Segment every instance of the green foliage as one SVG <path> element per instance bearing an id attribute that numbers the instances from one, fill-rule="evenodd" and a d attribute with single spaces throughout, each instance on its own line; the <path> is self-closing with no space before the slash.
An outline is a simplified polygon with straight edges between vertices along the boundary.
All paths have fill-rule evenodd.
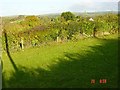
<path id="1" fill-rule="evenodd" d="M 31 28 L 36 26 L 40 24 L 40 19 L 36 16 L 26 16 L 24 21 L 21 22 L 21 25 L 26 25 L 30 27 Z"/>
<path id="2" fill-rule="evenodd" d="M 100 32 L 105 32 L 116 33 L 118 29 L 118 16 L 115 14 L 110 14 L 112 13 L 96 16 L 92 17 L 93 18 L 94 21 L 91 21 L 88 19 L 92 18 L 90 17 L 75 16 L 73 13 L 69 12 L 64 12 L 59 16 L 54 18 L 46 17 L 48 16 L 42 17 L 34 16 L 30 16 L 22 17 L 24 16 L 19 16 L 19 19 L 12 20 L 8 20 L 8 22 L 5 20 L 3 24 L 3 29 L 6 30 L 8 37 L 9 47 L 10 49 L 19 48 L 20 38 L 23 37 L 24 39 L 24 45 L 25 47 L 38 46 L 42 44 L 43 43 L 54 41 L 56 41 L 58 37 L 63 41 L 74 40 L 75 40 L 81 36 L 91 36 L 95 33 Z M 3 46 L 5 50 L 4 34 L 2 38 L 3 40 Z M 96 32 L 93 31 L 96 29 Z"/>
<path id="3" fill-rule="evenodd" d="M 84 22 L 80 22 L 81 30 L 81 32 L 83 32 L 87 34 L 90 34 L 91 35 L 95 26 L 95 22 L 90 21 L 86 19 L 84 20 L 82 21 Z"/>
<path id="4" fill-rule="evenodd" d="M 54 43 L 51 44 L 53 45 L 45 45 L 38 48 L 32 48 L 26 49 L 22 51 L 11 53 L 11 55 L 18 69 L 19 70 L 15 71 L 9 59 L 3 51 L 3 55 L 2 53 L 3 67 L 2 74 L 3 76 L 2 81 L 4 82 L 3 84 L 3 88 L 32 88 L 61 88 L 70 88 L 68 87 L 75 88 L 117 88 L 118 83 L 118 62 L 117 64 L 118 58 L 118 50 L 118 45 L 117 34 L 114 35 L 106 36 L 100 39 L 90 38 L 89 38 L 85 40 L 80 40 L 76 42 L 71 42 L 73 41 L 58 44 Z M 99 83 L 100 78 L 101 79 L 105 79 L 109 82 L 104 84 L 103 85 Z M 97 81 L 94 85 L 90 83 L 91 79 L 95 79 Z"/>
<path id="5" fill-rule="evenodd" d="M 76 17 L 75 16 L 73 13 L 69 12 L 64 12 L 61 14 L 61 18 L 62 16 L 66 21 L 71 20 L 72 20 Z"/>

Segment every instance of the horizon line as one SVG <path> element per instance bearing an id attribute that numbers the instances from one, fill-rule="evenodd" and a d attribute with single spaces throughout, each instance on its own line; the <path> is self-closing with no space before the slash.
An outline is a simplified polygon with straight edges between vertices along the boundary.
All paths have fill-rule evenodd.
<path id="1" fill-rule="evenodd" d="M 54 14 L 61 14 L 63 12 L 57 12 L 55 13 L 47 13 L 35 14 L 19 14 L 7 15 L 0 15 L 0 17 L 5 17 L 18 16 L 22 15 L 25 16 L 35 15 L 36 16 L 41 15 L 41 16 L 45 15 Z M 70 11 L 62 11 L 65 12 L 80 13 L 91 13 L 104 12 L 118 12 L 116 13 L 120 12 L 120 10 L 104 10 L 106 11 L 102 10 L 104 11 L 100 10 L 102 11 L 82 11 L 78 12 Z"/>

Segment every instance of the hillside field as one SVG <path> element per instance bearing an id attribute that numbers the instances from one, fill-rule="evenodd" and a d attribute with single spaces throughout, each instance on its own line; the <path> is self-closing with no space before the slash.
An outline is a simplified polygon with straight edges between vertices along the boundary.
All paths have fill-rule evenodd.
<path id="1" fill-rule="evenodd" d="M 26 87 L 33 88 L 68 88 L 66 87 L 75 88 L 115 88 L 117 87 L 118 73 L 118 38 L 117 40 L 118 35 L 116 34 L 111 34 L 113 35 L 98 37 L 100 38 L 87 38 L 83 40 L 65 42 L 61 43 L 54 43 L 47 45 L 42 45 L 37 47 L 25 48 L 24 51 L 18 51 L 10 52 L 13 61 L 16 66 L 16 68 L 13 67 L 13 65 L 7 55 L 4 51 L 2 55 L 3 64 L 3 68 L 2 72 L 3 78 L 3 88 L 22 88 Z M 99 83 L 100 79 L 106 79 L 107 83 Z M 92 78 L 96 80 L 95 84 L 91 84 L 91 83 Z"/>

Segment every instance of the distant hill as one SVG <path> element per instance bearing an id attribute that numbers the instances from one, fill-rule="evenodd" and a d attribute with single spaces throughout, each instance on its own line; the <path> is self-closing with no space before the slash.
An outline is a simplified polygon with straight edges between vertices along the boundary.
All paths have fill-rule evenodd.
<path id="1" fill-rule="evenodd" d="M 99 12 L 71 12 L 73 13 L 77 16 L 90 16 L 93 17 L 91 16 L 101 15 L 109 13 L 117 14 L 119 12 L 117 11 L 103 11 Z M 51 13 L 53 14 L 49 14 L 37 15 L 40 17 L 50 17 L 51 18 L 56 17 L 61 15 L 61 13 Z"/>
<path id="2" fill-rule="evenodd" d="M 61 15 L 61 13 L 52 13 L 48 14 L 38 15 L 40 17 L 48 17 L 52 18 L 57 17 Z"/>
<path id="3" fill-rule="evenodd" d="M 112 13 L 117 14 L 119 12 L 115 11 L 102 11 L 100 12 L 75 12 L 73 13 L 77 16 L 89 16 L 93 17 L 97 15 L 103 15 L 108 13 Z"/>
<path id="4" fill-rule="evenodd" d="M 90 16 L 93 17 L 97 15 L 103 15 L 103 14 L 107 14 L 107 13 L 114 13 L 114 14 L 117 14 L 118 13 L 118 11 L 101 11 L 101 12 L 71 12 L 74 13 L 76 16 Z M 25 17 L 30 15 L 14 15 L 14 16 L 4 16 L 4 17 L 2 17 L 3 18 L 3 20 L 6 20 L 7 19 L 7 20 L 11 20 L 12 21 L 23 19 Z M 43 15 L 34 15 L 39 17 L 49 17 L 49 18 L 54 18 L 54 17 L 57 17 L 61 15 L 61 13 L 50 13 L 50 14 L 43 14 Z M 120 12 L 120 11 L 119 11 Z"/>

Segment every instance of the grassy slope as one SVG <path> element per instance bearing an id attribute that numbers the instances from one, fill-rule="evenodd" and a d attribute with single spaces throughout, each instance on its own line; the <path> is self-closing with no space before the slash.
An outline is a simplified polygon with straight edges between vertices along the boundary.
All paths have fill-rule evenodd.
<path id="1" fill-rule="evenodd" d="M 3 57 L 2 57 L 4 65 L 3 66 L 3 87 L 78 87 L 82 88 L 89 87 L 87 88 L 98 87 L 117 87 L 117 55 L 118 57 L 117 50 L 117 35 L 112 35 L 104 38 L 99 39 L 91 38 L 86 39 L 75 42 L 71 42 L 55 44 L 48 46 L 42 46 L 38 48 L 33 48 L 27 49 L 23 51 L 11 53 L 11 55 L 14 61 L 18 68 L 19 69 L 15 71 L 6 54 L 7 53 L 3 53 Z M 99 83 L 99 79 L 107 79 L 107 83 L 105 84 L 101 84 Z M 92 85 L 90 82 L 91 79 L 96 79 L 96 84 Z"/>

